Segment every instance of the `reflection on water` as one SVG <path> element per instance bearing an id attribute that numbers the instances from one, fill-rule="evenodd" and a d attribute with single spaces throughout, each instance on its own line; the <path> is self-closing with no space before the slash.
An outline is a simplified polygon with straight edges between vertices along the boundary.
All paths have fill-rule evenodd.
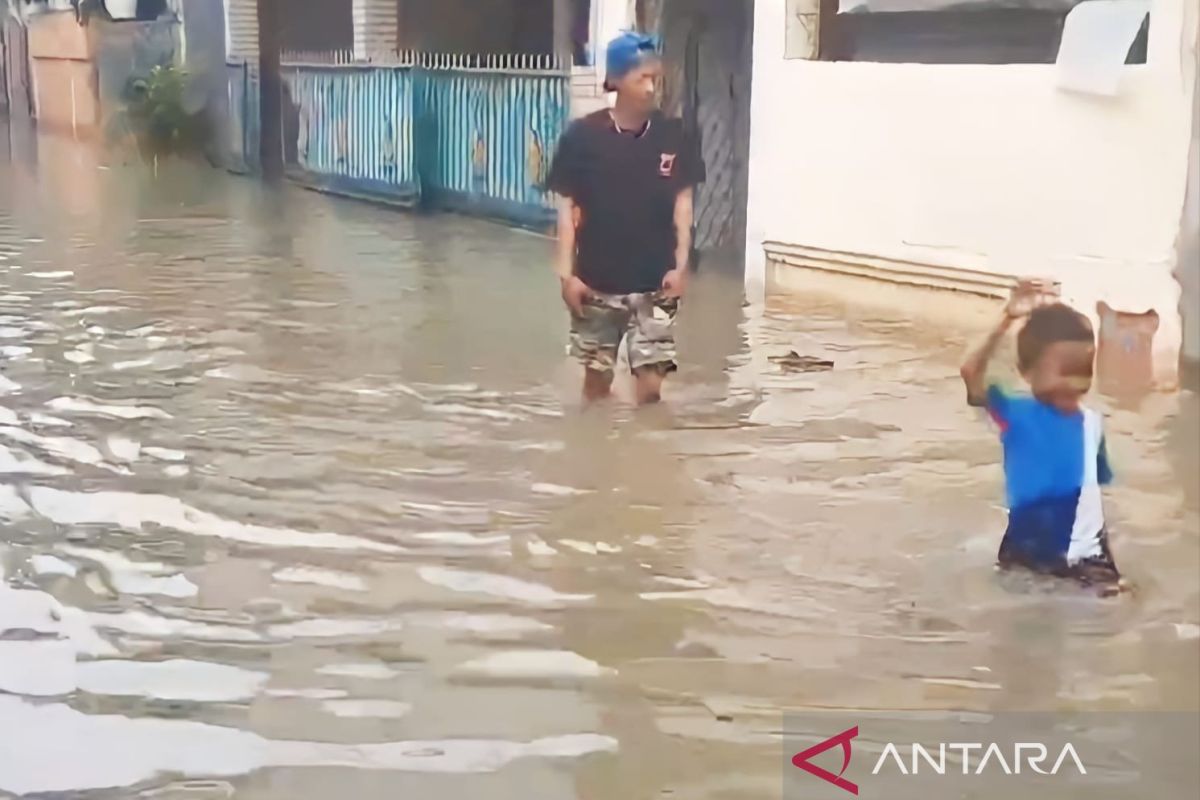
<path id="1" fill-rule="evenodd" d="M 1199 660 L 1195 396 L 1158 395 L 1110 409 L 1109 438 L 1122 479 L 1109 498 L 1119 562 L 1141 591 L 1110 603 L 990 568 L 1003 524 L 997 447 L 986 425 L 963 405 L 955 368 L 967 334 L 856 306 L 807 299 L 775 300 L 763 315 L 743 310 L 736 282 L 714 273 L 699 280 L 684 319 L 683 370 L 664 409 L 579 408 L 545 241 L 464 218 L 416 218 L 291 190 L 278 193 L 213 172 L 164 171 L 158 182 L 43 143 L 40 158 L 72 158 L 72 169 L 0 165 L 0 662 L 0 792 L 96 791 L 98 797 L 289 798 L 432 796 L 511 798 L 762 797 L 778 793 L 778 712 L 796 707 L 1196 709 Z M 768 356 L 791 352 L 836 362 L 831 372 L 785 371 Z"/>

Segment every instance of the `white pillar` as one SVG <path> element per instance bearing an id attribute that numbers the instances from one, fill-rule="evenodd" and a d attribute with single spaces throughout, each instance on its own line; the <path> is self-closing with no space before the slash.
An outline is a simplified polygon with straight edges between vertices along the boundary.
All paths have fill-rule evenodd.
<path id="1" fill-rule="evenodd" d="M 394 54 L 397 50 L 398 22 L 398 0 L 353 0 L 352 7 L 354 39 L 353 37 L 354 60 L 365 61 Z"/>
<path id="2" fill-rule="evenodd" d="M 256 0 L 226 0 L 226 28 L 227 56 L 239 59 L 247 59 L 253 61 L 258 58 L 258 44 L 259 36 Z"/>
<path id="3" fill-rule="evenodd" d="M 597 70 L 603 72 L 605 50 L 609 42 L 625 30 L 632 30 L 636 25 L 636 5 L 630 0 L 593 0 L 595 7 L 592 35 Z"/>
<path id="4" fill-rule="evenodd" d="M 751 107 L 745 272 L 746 299 L 753 303 L 762 303 L 765 298 L 768 267 L 763 245 L 768 236 L 764 212 L 771 203 L 785 202 L 784 198 L 769 196 L 768 189 L 772 182 L 768 178 L 774 166 L 765 157 L 772 134 L 779 124 L 778 110 L 771 89 L 795 59 L 815 60 L 819 54 L 817 37 L 820 0 L 758 0 L 754 3 L 753 72 Z"/>

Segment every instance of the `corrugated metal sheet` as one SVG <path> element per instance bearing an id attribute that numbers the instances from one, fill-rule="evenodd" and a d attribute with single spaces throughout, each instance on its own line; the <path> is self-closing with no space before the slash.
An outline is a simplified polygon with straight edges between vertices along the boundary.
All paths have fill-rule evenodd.
<path id="1" fill-rule="evenodd" d="M 314 183 L 343 193 L 373 195 L 403 202 L 415 202 L 420 195 L 416 172 L 413 115 L 413 74 L 410 68 L 305 65 L 285 68 L 285 78 L 299 117 L 296 146 L 297 166 Z"/>
<path id="2" fill-rule="evenodd" d="M 569 119 L 569 77 L 562 73 L 523 71 L 492 71 L 450 68 L 420 70 L 416 87 L 418 130 L 418 158 L 424 195 L 434 204 L 538 226 L 550 223 L 554 215 L 552 198 L 543 188 L 553 151 Z"/>
<path id="3" fill-rule="evenodd" d="M 259 53 L 258 44 L 258 33 L 257 4 L 256 0 L 228 0 L 228 28 L 230 47 L 229 57 L 238 58 L 257 58 Z"/>
<path id="4" fill-rule="evenodd" d="M 295 113 L 295 166 L 306 183 L 335 192 L 407 203 L 423 199 L 435 206 L 460 209 L 540 228 L 554 219 L 553 200 L 543 188 L 553 151 L 568 122 L 570 82 L 568 72 L 553 67 L 549 58 L 532 56 L 422 56 L 418 67 L 406 56 L 395 66 L 365 63 L 342 63 L 345 53 L 310 54 L 303 64 L 285 58 L 284 75 Z M 258 97 L 256 69 L 230 66 L 231 148 L 247 166 L 257 163 Z"/>

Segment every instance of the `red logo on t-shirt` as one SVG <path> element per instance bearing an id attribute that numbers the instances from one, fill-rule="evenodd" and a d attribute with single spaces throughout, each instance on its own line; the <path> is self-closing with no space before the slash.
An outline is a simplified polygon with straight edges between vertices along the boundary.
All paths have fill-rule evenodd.
<path id="1" fill-rule="evenodd" d="M 676 154 L 671 154 L 663 153 L 660 157 L 660 163 L 659 172 L 662 177 L 671 177 L 676 159 Z"/>

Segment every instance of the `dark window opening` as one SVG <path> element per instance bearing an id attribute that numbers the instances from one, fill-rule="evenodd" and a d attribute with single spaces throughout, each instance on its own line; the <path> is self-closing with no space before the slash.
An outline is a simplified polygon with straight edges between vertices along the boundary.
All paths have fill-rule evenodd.
<path id="1" fill-rule="evenodd" d="M 1056 61 L 1066 16 L 1073 7 L 1087 0 L 823 0 L 820 24 L 820 56 L 821 60 L 940 64 L 1048 64 Z M 1146 62 L 1149 22 L 1146 17 L 1127 56 L 1126 63 L 1139 64 Z"/>
<path id="2" fill-rule="evenodd" d="M 591 39 L 592 5 L 592 0 L 571 0 L 572 5 L 571 32 L 571 39 L 573 55 L 573 63 L 577 66 L 593 66 L 596 58 Z"/>
<path id="3" fill-rule="evenodd" d="M 124 6 L 118 10 L 111 7 L 107 0 L 72 0 L 72 5 L 75 10 L 77 19 L 86 19 L 91 17 L 101 5 L 108 18 L 118 22 L 133 21 L 154 21 L 168 13 L 167 0 L 137 0 L 133 17 L 122 16 L 113 18 L 113 12 L 122 13 L 128 13 Z"/>
<path id="4" fill-rule="evenodd" d="M 323 52 L 333 50 L 351 50 L 354 45 L 353 16 L 353 0 L 304 0 L 300 2 L 294 1 L 280 3 L 280 47 L 286 51 Z"/>
<path id="5" fill-rule="evenodd" d="M 503 54 L 516 53 L 549 55 L 555 52 L 554 33 L 554 0 L 398 0 L 398 39 L 401 49 L 440 53 L 489 54 Z"/>

